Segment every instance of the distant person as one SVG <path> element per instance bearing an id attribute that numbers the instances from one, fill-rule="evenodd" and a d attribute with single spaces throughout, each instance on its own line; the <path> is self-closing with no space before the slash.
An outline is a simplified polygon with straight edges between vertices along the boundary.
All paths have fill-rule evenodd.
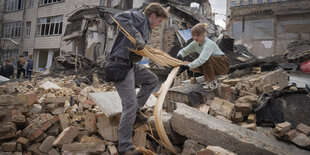
<path id="1" fill-rule="evenodd" d="M 10 64 L 10 60 L 8 59 L 5 60 L 5 64 L 6 65 L 2 66 L 1 71 L 1 75 L 7 78 L 10 78 L 14 76 L 14 67 Z"/>
<path id="2" fill-rule="evenodd" d="M 202 88 L 209 90 L 215 88 L 217 83 L 216 80 L 216 76 L 225 74 L 228 72 L 230 65 L 230 61 L 228 57 L 222 52 L 215 42 L 207 38 L 206 37 L 206 28 L 207 24 L 200 23 L 195 25 L 192 29 L 191 33 L 194 40 L 187 46 L 179 51 L 177 55 L 177 58 L 181 60 L 186 56 L 190 54 L 195 52 L 199 54 L 199 57 L 192 62 L 187 65 L 181 65 L 180 67 L 179 74 L 189 69 L 192 70 L 196 70 L 196 68 L 199 72 L 203 73 L 206 83 L 206 85 Z"/>
<path id="3" fill-rule="evenodd" d="M 34 62 L 32 58 L 32 55 L 29 55 L 27 60 L 26 71 L 26 77 L 27 77 L 31 78 L 33 67 Z"/>
<path id="4" fill-rule="evenodd" d="M 20 57 L 18 61 L 17 62 L 17 79 L 20 78 L 21 73 L 23 73 L 23 77 L 25 77 L 25 70 L 24 65 L 25 65 L 27 60 L 25 59 L 23 55 L 20 55 Z"/>
<path id="5" fill-rule="evenodd" d="M 15 68 L 16 68 L 15 61 L 15 57 L 11 57 L 9 58 L 11 65 Z"/>

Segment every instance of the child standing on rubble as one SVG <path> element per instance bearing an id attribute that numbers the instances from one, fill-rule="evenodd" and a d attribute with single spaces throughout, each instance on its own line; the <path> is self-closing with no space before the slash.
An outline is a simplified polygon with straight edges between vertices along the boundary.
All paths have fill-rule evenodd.
<path id="1" fill-rule="evenodd" d="M 206 83 L 206 85 L 202 88 L 209 90 L 215 88 L 217 83 L 216 80 L 216 76 L 225 74 L 228 72 L 230 64 L 230 60 L 228 58 L 219 48 L 216 43 L 206 37 L 206 30 L 207 24 L 202 23 L 198 23 L 200 24 L 197 24 L 193 27 L 191 32 L 193 40 L 189 45 L 179 51 L 177 55 L 177 58 L 181 60 L 186 56 L 194 52 L 195 52 L 199 53 L 199 57 L 192 62 L 187 65 L 181 65 L 179 70 L 179 74 L 180 74 L 186 70 L 197 70 L 202 73 L 203 73 Z"/>

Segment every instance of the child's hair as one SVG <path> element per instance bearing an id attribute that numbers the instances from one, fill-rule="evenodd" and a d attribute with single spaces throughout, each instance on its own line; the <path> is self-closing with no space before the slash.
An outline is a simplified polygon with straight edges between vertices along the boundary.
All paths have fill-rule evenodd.
<path id="1" fill-rule="evenodd" d="M 191 32 L 192 36 L 195 35 L 195 36 L 199 36 L 205 33 L 206 31 L 206 29 L 208 25 L 207 23 L 200 23 L 196 24 L 192 29 Z"/>
<path id="2" fill-rule="evenodd" d="M 161 5 L 158 3 L 152 3 L 148 5 L 144 10 L 144 14 L 148 17 L 153 13 L 154 13 L 159 17 L 164 17 L 162 18 L 167 19 L 168 17 L 168 13 L 166 9 Z"/>

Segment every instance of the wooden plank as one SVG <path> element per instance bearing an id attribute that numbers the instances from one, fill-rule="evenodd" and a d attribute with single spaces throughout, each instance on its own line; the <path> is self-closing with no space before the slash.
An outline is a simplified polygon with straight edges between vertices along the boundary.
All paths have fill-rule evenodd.
<path id="1" fill-rule="evenodd" d="M 166 148 L 170 150 L 172 153 L 177 154 L 177 152 L 174 147 L 171 143 L 164 129 L 164 126 L 162 121 L 162 117 L 161 112 L 162 114 L 162 108 L 164 100 L 169 88 L 171 85 L 173 81 L 173 80 L 177 73 L 179 69 L 179 67 L 175 67 L 168 76 L 167 80 L 162 84 L 161 92 L 159 95 L 157 102 L 155 106 L 154 112 L 154 116 L 156 129 L 160 138 L 164 143 Z"/>

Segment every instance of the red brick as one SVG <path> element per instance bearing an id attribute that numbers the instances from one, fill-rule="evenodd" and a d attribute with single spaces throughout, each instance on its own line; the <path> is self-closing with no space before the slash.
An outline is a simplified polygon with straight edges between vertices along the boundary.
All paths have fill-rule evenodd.
<path id="1" fill-rule="evenodd" d="M 24 154 L 25 155 L 32 155 L 32 152 L 29 151 Z"/>
<path id="2" fill-rule="evenodd" d="M 113 145 L 108 145 L 108 149 L 111 155 L 118 155 L 118 153 L 116 147 Z"/>
<path id="3" fill-rule="evenodd" d="M 49 121 L 45 122 L 45 123 L 40 126 L 42 127 L 40 127 L 42 131 L 44 131 L 48 129 L 52 124 L 50 121 Z"/>
<path id="4" fill-rule="evenodd" d="M 296 127 L 296 131 L 303 133 L 307 135 L 309 135 L 310 131 L 310 127 L 302 123 L 301 123 Z"/>
<path id="5" fill-rule="evenodd" d="M 42 143 L 39 148 L 40 151 L 43 152 L 47 153 L 52 149 L 54 140 L 57 139 L 53 136 L 49 136 L 46 138 L 45 139 Z"/>
<path id="6" fill-rule="evenodd" d="M 284 134 L 284 138 L 291 141 L 295 138 L 296 138 L 298 134 L 296 130 L 292 130 Z"/>
<path id="7" fill-rule="evenodd" d="M 17 140 L 17 142 L 23 144 L 24 145 L 28 145 L 29 143 L 29 139 L 28 139 L 24 137 L 19 137 Z"/>
<path id="8" fill-rule="evenodd" d="M 59 119 L 57 115 L 55 115 L 55 117 L 54 115 L 52 119 L 50 119 L 50 122 L 53 124 L 57 122 L 58 120 L 59 122 Z"/>
<path id="9" fill-rule="evenodd" d="M 97 131 L 96 122 L 96 117 L 94 113 L 90 113 L 88 112 L 84 115 L 85 125 L 86 131 L 87 129 L 89 133 L 95 133 Z"/>
<path id="10" fill-rule="evenodd" d="M 38 96 L 35 94 L 28 94 L 27 96 L 28 102 L 28 106 L 34 105 L 33 104 L 38 102 Z"/>
<path id="11" fill-rule="evenodd" d="M 75 151 L 92 152 L 104 152 L 105 150 L 105 144 L 101 143 L 74 143 L 70 144 L 66 144 L 62 145 L 62 151 Z"/>
<path id="12" fill-rule="evenodd" d="M 36 128 L 38 129 L 33 130 L 28 136 L 27 138 L 31 141 L 35 139 L 40 136 L 43 132 L 40 128 Z"/>
<path id="13" fill-rule="evenodd" d="M 12 152 L 16 150 L 16 144 L 18 143 L 14 142 L 8 142 L 6 143 L 2 143 L 1 146 L 1 150 L 7 152 Z"/>
<path id="14" fill-rule="evenodd" d="M 223 99 L 228 100 L 228 101 L 232 101 L 232 90 L 230 85 L 224 84 L 220 84 L 219 87 L 219 94 L 222 100 Z"/>
<path id="15" fill-rule="evenodd" d="M 72 126 L 70 127 L 68 127 L 62 131 L 62 132 L 53 143 L 53 145 L 58 146 L 60 146 L 64 144 L 71 143 L 75 137 L 79 134 L 79 130 L 78 127 Z"/>
<path id="16" fill-rule="evenodd" d="M 287 122 L 285 122 L 277 124 L 274 130 L 274 132 L 275 136 L 280 137 L 281 137 L 286 133 L 290 131 L 291 127 L 291 123 Z"/>
<path id="17" fill-rule="evenodd" d="M 85 104 L 92 105 L 96 105 L 93 101 L 89 100 L 86 100 L 82 102 Z"/>
<path id="18" fill-rule="evenodd" d="M 17 136 L 16 135 L 15 131 L 11 130 L 11 131 L 4 132 L 0 134 L 0 140 L 2 140 L 10 138 Z"/>
<path id="19" fill-rule="evenodd" d="M 60 126 L 62 131 L 63 130 L 68 127 L 70 122 L 69 118 L 69 114 L 59 114 L 58 117 L 60 121 Z"/>

